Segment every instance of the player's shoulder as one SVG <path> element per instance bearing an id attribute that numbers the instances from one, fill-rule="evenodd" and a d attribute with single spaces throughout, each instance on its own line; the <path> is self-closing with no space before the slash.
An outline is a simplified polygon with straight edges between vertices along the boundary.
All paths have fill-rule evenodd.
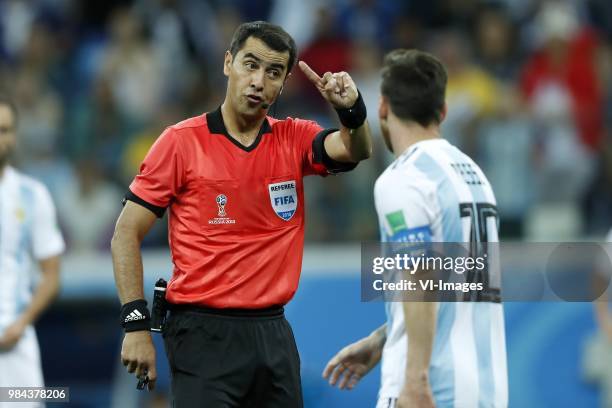
<path id="1" fill-rule="evenodd" d="M 7 167 L 6 171 L 8 172 L 10 177 L 15 181 L 21 190 L 27 193 L 38 195 L 38 196 L 43 195 L 47 196 L 49 193 L 47 187 L 40 181 L 12 167 Z"/>
<path id="2" fill-rule="evenodd" d="M 431 156 L 435 158 L 442 158 L 447 155 L 457 153 L 462 153 L 459 149 L 444 138 L 438 137 L 438 138 L 423 140 L 413 145 L 413 150 L 414 156 L 422 155 Z"/>
<path id="3" fill-rule="evenodd" d="M 270 115 L 266 117 L 272 127 L 274 125 L 283 126 L 287 126 L 303 124 L 316 124 L 316 121 L 308 120 L 300 118 L 288 116 L 283 119 L 271 117 Z"/>
<path id="4" fill-rule="evenodd" d="M 319 129 L 320 127 L 317 122 L 312 120 L 300 119 L 302 118 L 286 117 L 285 119 L 281 119 L 275 118 L 268 116 L 267 119 L 269 124 L 274 131 L 285 131 L 290 130 L 295 132 L 296 131 L 311 129 Z"/>
<path id="5" fill-rule="evenodd" d="M 399 195 L 412 194 L 416 192 L 423 196 L 429 196 L 436 191 L 436 183 L 429 174 L 425 172 L 416 165 L 413 159 L 410 158 L 404 161 L 397 160 L 390 164 L 384 172 L 378 178 L 375 185 L 375 189 L 383 194 Z"/>
<path id="6" fill-rule="evenodd" d="M 415 168 L 425 175 L 435 177 L 436 174 L 444 173 L 444 169 L 459 163 L 469 163 L 470 166 L 477 167 L 472 159 L 460 149 L 449 142 L 445 139 L 439 138 L 421 141 L 415 144 L 397 160 L 398 166 L 402 166 L 410 168 Z"/>
<path id="7" fill-rule="evenodd" d="M 391 163 L 386 171 L 390 179 L 394 179 L 400 182 L 404 185 L 408 185 L 421 186 L 426 185 L 428 186 L 433 185 L 430 172 L 421 164 L 423 158 L 429 158 L 430 153 L 422 149 L 415 147 L 416 148 L 410 149 L 398 157 L 395 161 Z"/>
<path id="8" fill-rule="evenodd" d="M 185 119 L 175 124 L 168 126 L 165 130 L 176 133 L 181 133 L 181 131 L 191 129 L 200 129 L 202 128 L 207 129 L 207 114 L 203 114 L 196 116 Z"/>
<path id="9" fill-rule="evenodd" d="M 207 122 L 207 114 L 203 114 L 198 116 L 188 118 L 167 127 L 165 129 L 157 139 L 156 143 L 162 143 L 166 146 L 178 146 L 183 145 L 184 142 L 194 141 L 199 138 L 199 135 L 210 132 Z M 190 150 L 187 148 L 182 148 L 179 150 Z"/>

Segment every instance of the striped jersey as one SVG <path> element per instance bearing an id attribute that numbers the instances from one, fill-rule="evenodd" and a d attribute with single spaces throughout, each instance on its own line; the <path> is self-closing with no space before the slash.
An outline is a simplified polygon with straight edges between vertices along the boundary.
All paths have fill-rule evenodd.
<path id="1" fill-rule="evenodd" d="M 15 321 L 30 302 L 35 277 L 33 266 L 34 261 L 43 260 L 61 254 L 65 245 L 56 221 L 55 209 L 49 193 L 41 183 L 18 172 L 10 166 L 6 166 L 0 177 L 0 336 L 8 325 Z"/>
<path id="2" fill-rule="evenodd" d="M 382 173 L 375 185 L 374 192 L 382 242 L 412 242 L 415 238 L 423 242 L 498 242 L 496 203 L 491 186 L 482 171 L 470 158 L 444 139 L 430 139 L 413 144 Z M 508 399 L 506 353 L 502 303 L 482 302 L 445 302 L 438 305 L 437 322 L 429 373 L 432 390 L 437 407 L 506 407 Z M 404 384 L 408 340 L 406 334 L 402 302 L 387 302 L 387 340 L 383 350 L 379 398 L 397 399 Z M 499 274 L 489 277 L 492 282 L 499 282 Z"/>

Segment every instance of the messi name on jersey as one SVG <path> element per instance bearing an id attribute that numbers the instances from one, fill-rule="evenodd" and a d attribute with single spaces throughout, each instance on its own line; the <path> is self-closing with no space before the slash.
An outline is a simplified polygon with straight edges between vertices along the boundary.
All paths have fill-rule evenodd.
<path id="1" fill-rule="evenodd" d="M 281 218 L 286 221 L 292 218 L 296 211 L 297 207 L 297 193 L 295 180 L 291 180 L 282 182 L 270 184 L 268 186 L 272 207 L 276 214 Z"/>

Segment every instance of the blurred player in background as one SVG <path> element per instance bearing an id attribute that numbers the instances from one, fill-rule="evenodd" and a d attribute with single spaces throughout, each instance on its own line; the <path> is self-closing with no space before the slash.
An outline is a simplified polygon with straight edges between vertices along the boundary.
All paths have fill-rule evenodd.
<path id="1" fill-rule="evenodd" d="M 116 283 L 122 304 L 121 321 L 126 330 L 122 351 L 122 362 L 140 378 L 148 374 L 151 389 L 156 378 L 154 349 L 149 330 L 149 315 L 144 298 L 140 243 L 156 219 L 169 209 L 169 233 L 174 269 L 166 294 L 171 312 L 164 335 L 172 376 L 173 407 L 299 407 L 303 406 L 300 378 L 299 358 L 290 326 L 284 318 L 283 307 L 296 292 L 300 273 L 304 238 L 304 206 L 303 177 L 351 170 L 371 153 L 371 141 L 364 103 L 348 73 L 325 73 L 321 78 L 302 61 L 300 67 L 326 100 L 336 109 L 341 123 L 340 129 L 324 129 L 314 122 L 297 119 L 277 120 L 267 115 L 268 109 L 278 97 L 295 62 L 296 48 L 293 39 L 280 27 L 264 22 L 253 22 L 239 26 L 225 55 L 223 71 L 228 80 L 225 100 L 217 110 L 189 119 L 167 128 L 148 153 L 126 197 L 127 201 L 117 223 L 112 248 Z"/>
<path id="2" fill-rule="evenodd" d="M 13 101 L 0 95 L 0 303 L 0 387 L 40 387 L 44 386 L 38 343 L 33 325 L 38 316 L 46 309 L 58 293 L 60 281 L 60 254 L 64 251 L 65 245 L 56 221 L 55 209 L 49 193 L 42 184 L 20 173 L 8 164 L 8 160 L 16 144 L 17 113 Z M 33 294 L 33 262 L 38 262 L 42 275 Z M 39 404 L 20 403 L 20 406 L 39 406 Z"/>
<path id="3" fill-rule="evenodd" d="M 396 159 L 377 180 L 374 192 L 382 242 L 410 242 L 410 235 L 419 234 L 425 242 L 444 242 L 473 243 L 498 241 L 496 201 L 489 182 L 476 163 L 440 136 L 440 124 L 446 115 L 445 94 L 447 76 L 443 65 L 432 55 L 415 50 L 399 50 L 390 52 L 384 60 L 379 113 L 384 140 Z M 470 407 L 506 407 L 508 402 L 506 355 L 503 312 L 498 289 L 489 287 L 483 294 L 485 301 L 457 303 L 415 302 L 386 302 L 387 323 L 367 337 L 346 347 L 330 360 L 323 373 L 332 385 L 350 389 L 382 359 L 382 378 L 377 408 Z M 487 276 L 493 282 L 500 277 Z"/>

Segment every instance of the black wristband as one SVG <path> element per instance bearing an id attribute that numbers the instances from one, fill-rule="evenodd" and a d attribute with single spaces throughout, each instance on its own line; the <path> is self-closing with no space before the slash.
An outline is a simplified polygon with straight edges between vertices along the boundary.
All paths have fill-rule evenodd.
<path id="1" fill-rule="evenodd" d="M 358 97 L 354 105 L 350 108 L 335 108 L 341 123 L 345 127 L 350 129 L 354 129 L 358 128 L 363 125 L 365 121 L 367 116 L 367 112 L 365 104 L 361 94 L 358 90 Z"/>
<path id="2" fill-rule="evenodd" d="M 151 319 L 146 300 L 141 299 L 126 303 L 122 306 L 120 316 L 120 325 L 124 328 L 126 332 L 140 331 L 145 330 L 149 331 L 151 326 Z"/>

